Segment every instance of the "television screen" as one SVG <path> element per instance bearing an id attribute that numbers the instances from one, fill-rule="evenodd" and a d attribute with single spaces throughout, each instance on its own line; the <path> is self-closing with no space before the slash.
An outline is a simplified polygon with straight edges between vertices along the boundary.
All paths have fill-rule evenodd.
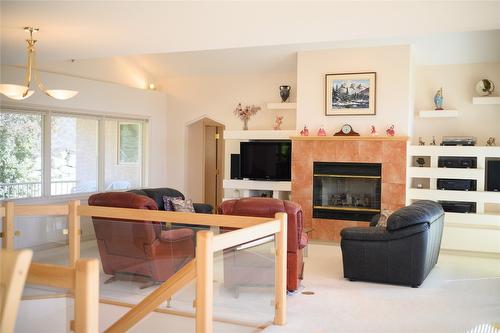
<path id="1" fill-rule="evenodd" d="M 252 141 L 250 142 L 240 142 L 241 169 L 241 177 L 256 180 L 268 180 L 291 181 L 291 141 Z"/>

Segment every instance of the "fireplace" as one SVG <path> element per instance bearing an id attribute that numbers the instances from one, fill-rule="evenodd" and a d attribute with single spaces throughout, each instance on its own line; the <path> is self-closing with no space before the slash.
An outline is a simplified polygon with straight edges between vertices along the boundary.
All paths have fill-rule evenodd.
<path id="1" fill-rule="evenodd" d="M 351 163 L 329 162 L 314 162 L 313 167 L 313 218 L 344 220 L 357 221 L 371 221 L 374 215 L 380 213 L 381 207 L 381 177 L 382 165 L 379 163 Z"/>

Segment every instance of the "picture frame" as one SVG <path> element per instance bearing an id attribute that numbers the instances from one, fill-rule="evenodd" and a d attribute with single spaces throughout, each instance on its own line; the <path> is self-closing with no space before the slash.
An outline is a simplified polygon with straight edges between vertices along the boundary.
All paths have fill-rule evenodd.
<path id="1" fill-rule="evenodd" d="M 376 72 L 360 72 L 358 73 L 325 74 L 325 116 L 331 116 L 376 115 Z"/>
<path id="2" fill-rule="evenodd" d="M 141 163 L 141 153 L 142 131 L 141 124 L 133 122 L 118 122 L 118 135 L 117 144 L 118 150 L 117 159 L 118 165 L 135 165 Z"/>

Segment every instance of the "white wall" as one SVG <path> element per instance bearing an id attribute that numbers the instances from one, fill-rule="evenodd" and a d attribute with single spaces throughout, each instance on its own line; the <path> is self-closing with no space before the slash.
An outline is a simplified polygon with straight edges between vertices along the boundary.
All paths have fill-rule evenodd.
<path id="1" fill-rule="evenodd" d="M 165 93 L 133 88 L 115 84 L 48 73 L 41 73 L 41 79 L 46 86 L 55 89 L 71 89 L 78 90 L 79 94 L 74 98 L 63 101 L 54 99 L 45 95 L 33 83 L 34 95 L 22 101 L 15 101 L 2 96 L 0 101 L 4 104 L 24 106 L 36 106 L 46 109 L 66 109 L 86 113 L 146 118 L 150 120 L 150 160 L 148 173 L 150 186 L 163 186 L 168 183 L 166 170 L 167 158 L 164 152 L 167 135 L 166 117 L 167 113 L 167 101 Z M 1 70 L 2 83 L 9 83 L 22 84 L 24 76 L 24 69 L 2 65 Z"/>
<path id="2" fill-rule="evenodd" d="M 266 109 L 266 103 L 271 102 L 280 102 L 279 86 L 284 84 L 292 86 L 292 95 L 289 101 L 295 101 L 296 83 L 295 73 L 275 73 L 269 74 L 215 76 L 185 77 L 169 78 L 161 81 L 161 85 L 168 95 L 167 138 L 165 149 L 168 158 L 167 163 L 168 185 L 181 191 L 189 198 L 192 194 L 187 192 L 188 175 L 186 161 L 187 124 L 204 116 L 212 119 L 226 126 L 226 130 L 242 130 L 243 123 L 232 113 L 238 103 L 259 105 L 263 108 L 249 121 L 249 129 L 272 129 L 276 114 L 284 115 L 282 129 L 295 129 L 295 113 L 291 111 L 272 111 Z"/>
<path id="3" fill-rule="evenodd" d="M 343 124 L 348 123 L 352 125 L 354 130 L 362 135 L 368 135 L 371 124 L 374 124 L 381 135 L 385 135 L 385 129 L 394 123 L 397 135 L 408 135 L 411 131 L 410 124 L 411 88 L 411 49 L 409 45 L 399 46 L 311 51 L 298 53 L 297 76 L 298 105 L 297 116 L 297 125 L 300 129 L 306 124 L 314 134 L 322 124 L 330 135 L 338 131 Z M 325 116 L 325 74 L 338 73 L 353 73 L 356 72 L 376 72 L 376 116 Z"/>
<path id="4" fill-rule="evenodd" d="M 432 66 L 418 66 L 416 73 L 416 86 L 415 109 L 414 132 L 413 143 L 417 143 L 419 135 L 428 144 L 434 135 L 438 144 L 443 136 L 477 136 L 479 145 L 484 145 L 489 136 L 493 136 L 500 140 L 500 105 L 472 105 L 472 98 L 477 95 L 475 88 L 476 83 L 483 78 L 488 78 L 496 84 L 494 95 L 500 96 L 500 63 L 487 63 L 481 64 L 438 65 Z M 459 116 L 455 118 L 418 118 L 418 110 L 434 110 L 433 98 L 435 93 L 441 86 L 443 89 L 445 109 L 454 109 L 459 111 Z"/>

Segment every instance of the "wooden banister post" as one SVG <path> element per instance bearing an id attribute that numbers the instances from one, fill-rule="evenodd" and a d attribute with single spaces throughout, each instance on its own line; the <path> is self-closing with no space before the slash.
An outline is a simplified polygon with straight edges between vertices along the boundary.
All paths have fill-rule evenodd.
<path id="1" fill-rule="evenodd" d="M 87 259 L 83 260 L 78 260 L 75 265 L 75 288 L 74 292 L 75 300 L 75 333 L 93 333 L 98 332 L 99 328 L 98 322 L 99 314 L 99 264 L 97 259 Z"/>
<path id="2" fill-rule="evenodd" d="M 209 231 L 199 231 L 197 234 L 196 257 L 196 324 L 196 333 L 212 333 L 213 329 L 213 255 L 213 233 Z"/>
<path id="3" fill-rule="evenodd" d="M 68 266 L 74 267 L 77 261 L 80 257 L 81 226 L 80 217 L 77 211 L 80 204 L 80 200 L 71 200 L 69 204 L 68 223 L 69 250 Z"/>
<path id="4" fill-rule="evenodd" d="M 15 211 L 14 202 L 7 202 L 4 204 L 5 210 L 5 214 L 2 225 L 2 248 L 8 250 L 14 250 L 14 234 L 15 232 L 14 227 L 15 217 L 14 213 Z"/>
<path id="5" fill-rule="evenodd" d="M 275 311 L 274 324 L 279 325 L 284 325 L 286 322 L 286 310 L 287 272 L 286 268 L 287 262 L 287 213 L 276 213 L 275 218 L 280 221 L 280 232 L 276 234 L 276 249 L 275 272 Z"/>

